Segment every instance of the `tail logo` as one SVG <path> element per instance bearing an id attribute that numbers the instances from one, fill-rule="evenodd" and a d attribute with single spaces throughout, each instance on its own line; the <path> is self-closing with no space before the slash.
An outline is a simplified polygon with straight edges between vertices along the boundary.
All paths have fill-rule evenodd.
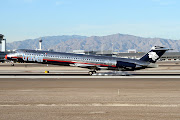
<path id="1" fill-rule="evenodd" d="M 148 54 L 149 58 L 150 58 L 154 61 L 156 61 L 157 58 L 158 60 L 159 56 L 155 53 L 157 52 L 149 52 Z"/>

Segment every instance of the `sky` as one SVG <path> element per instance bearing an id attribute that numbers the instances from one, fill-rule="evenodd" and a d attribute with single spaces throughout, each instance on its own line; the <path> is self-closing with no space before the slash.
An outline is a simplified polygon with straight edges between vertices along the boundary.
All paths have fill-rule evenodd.
<path id="1" fill-rule="evenodd" d="M 179 16 L 180 8 L 180 0 L 0 0 L 0 34 L 3 34 L 7 40 L 7 42 L 19 41 L 27 39 L 32 39 L 47 36 L 70 35 L 95 36 L 103 36 L 120 33 L 123 34 L 127 34 L 144 37 L 149 37 L 154 38 L 156 37 L 176 40 L 180 40 L 180 14 Z"/>

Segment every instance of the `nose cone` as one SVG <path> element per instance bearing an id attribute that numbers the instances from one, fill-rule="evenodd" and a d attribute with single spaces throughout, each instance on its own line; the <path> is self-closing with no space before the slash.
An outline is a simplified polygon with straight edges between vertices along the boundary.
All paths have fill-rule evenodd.
<path id="1" fill-rule="evenodd" d="M 5 55 L 5 59 L 8 59 L 7 56 L 8 55 Z"/>

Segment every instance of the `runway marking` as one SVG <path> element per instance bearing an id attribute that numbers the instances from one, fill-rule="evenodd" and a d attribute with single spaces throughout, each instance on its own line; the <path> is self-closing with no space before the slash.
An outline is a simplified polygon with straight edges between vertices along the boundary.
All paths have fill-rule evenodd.
<path id="1" fill-rule="evenodd" d="M 13 91 L 20 91 L 20 92 L 31 92 L 31 91 L 35 91 L 35 90 L 27 89 L 27 90 L 13 90 Z M 7 90 L 6 90 L 7 91 Z M 37 90 L 36 90 L 37 91 Z"/>
<path id="2" fill-rule="evenodd" d="M 35 70 L 31 69 L 33 70 L 29 69 L 31 70 L 0 70 L 0 73 L 13 73 L 11 74 L 16 73 L 21 73 L 19 74 L 24 73 L 26 74 L 27 73 L 44 73 L 45 70 L 44 69 L 42 70 Z M 143 70 L 141 71 L 128 71 L 126 72 L 135 73 L 174 73 L 172 72 L 179 73 L 180 71 L 180 70 Z M 65 74 L 68 73 L 87 73 L 90 71 L 86 70 L 57 70 L 45 69 L 51 72 L 50 73 L 64 74 L 65 72 Z M 103 70 L 105 71 L 98 71 L 98 73 L 110 72 L 114 72 L 113 71 L 109 71 Z"/>
<path id="3" fill-rule="evenodd" d="M 161 76 L 154 76 L 148 75 L 150 76 L 0 76 L 0 78 L 22 78 L 31 79 L 46 78 L 138 78 L 136 79 L 141 78 L 180 78 L 180 76 L 165 76 L 167 75 Z"/>
<path id="4" fill-rule="evenodd" d="M 104 104 L 102 103 L 93 103 L 91 104 L 16 104 L 18 105 L 12 104 L 1 104 L 0 107 L 26 107 L 30 106 L 45 107 L 80 107 L 78 106 L 82 107 L 80 106 L 85 107 L 89 107 L 93 106 L 98 107 L 180 107 L 180 104 L 127 104 L 111 103 Z"/>
<path id="5" fill-rule="evenodd" d="M 90 112 L 90 114 L 105 114 L 107 112 L 102 111 L 99 111 L 95 112 Z"/>

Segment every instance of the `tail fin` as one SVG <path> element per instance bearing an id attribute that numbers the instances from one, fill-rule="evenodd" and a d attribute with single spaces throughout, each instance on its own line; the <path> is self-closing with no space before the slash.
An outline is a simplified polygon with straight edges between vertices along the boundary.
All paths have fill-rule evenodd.
<path id="1" fill-rule="evenodd" d="M 152 49 L 139 60 L 149 62 L 151 63 L 155 63 L 167 50 L 171 50 L 164 47 L 156 46 L 155 46 L 151 48 Z"/>

